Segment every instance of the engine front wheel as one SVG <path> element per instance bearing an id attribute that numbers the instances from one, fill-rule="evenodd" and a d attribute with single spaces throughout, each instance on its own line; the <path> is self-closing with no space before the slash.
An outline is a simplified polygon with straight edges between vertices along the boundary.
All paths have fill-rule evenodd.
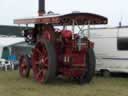
<path id="1" fill-rule="evenodd" d="M 20 57 L 19 64 L 19 72 L 21 77 L 28 78 L 29 76 L 31 65 L 30 67 L 29 57 L 26 55 L 24 55 Z"/>

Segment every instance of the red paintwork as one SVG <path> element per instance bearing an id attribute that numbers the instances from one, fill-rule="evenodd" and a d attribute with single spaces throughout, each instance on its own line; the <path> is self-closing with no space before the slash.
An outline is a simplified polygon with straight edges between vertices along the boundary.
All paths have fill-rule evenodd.
<path id="1" fill-rule="evenodd" d="M 53 41 L 54 40 L 54 36 L 53 35 L 54 29 L 52 25 L 50 24 L 46 25 L 45 24 L 43 28 L 42 29 L 41 36 L 42 34 L 41 38 L 45 38 L 45 39 Z M 35 31 L 35 33 L 36 33 L 36 32 Z"/>
<path id="2" fill-rule="evenodd" d="M 20 61 L 19 59 L 20 65 L 19 63 L 20 68 L 19 66 L 19 72 L 21 77 L 25 77 L 25 75 L 27 71 L 27 62 L 24 56 L 21 56 Z"/>
<path id="3" fill-rule="evenodd" d="M 94 43 L 88 40 L 87 38 L 81 41 L 81 49 L 78 48 L 78 39 L 81 37 L 77 34 L 73 34 L 73 32 L 69 30 L 56 31 L 55 33 L 55 30 L 51 24 L 45 24 L 43 25 L 42 26 L 42 31 L 40 31 L 40 36 L 39 40 L 35 40 L 37 44 L 36 45 L 33 51 L 32 60 L 32 67 L 34 72 L 34 78 L 39 82 L 44 82 L 45 76 L 46 75 L 45 72 L 44 73 L 42 68 L 42 74 L 40 71 L 36 62 L 39 62 L 41 56 L 45 55 L 46 52 L 47 54 L 47 50 L 43 50 L 45 46 L 40 43 L 40 40 L 45 38 L 46 39 L 53 43 L 55 48 L 57 59 L 57 75 L 62 75 L 69 78 L 78 78 L 85 74 L 86 68 L 86 54 L 89 47 L 92 48 L 94 47 Z M 36 39 L 35 36 L 36 32 L 38 34 L 37 30 L 34 30 L 34 33 L 33 30 L 31 35 L 32 35 L 34 39 Z M 42 60 L 42 64 L 47 64 L 47 66 L 43 65 L 45 66 L 45 69 L 43 70 L 47 69 L 48 65 L 48 61 L 44 63 Z M 72 35 L 74 35 L 74 39 L 72 39 Z M 34 29 L 36 29 L 35 27 Z M 45 59 L 44 57 L 43 59 Z"/>
<path id="4" fill-rule="evenodd" d="M 56 52 L 58 68 L 57 66 L 57 75 L 62 75 L 67 77 L 70 78 L 75 77 L 73 78 L 78 78 L 83 74 L 85 73 L 86 67 L 86 54 L 88 47 L 94 48 L 93 47 L 93 43 L 87 40 L 82 41 L 81 49 L 79 51 L 77 42 L 78 44 L 79 35 L 75 34 L 74 33 L 74 37 L 76 38 L 72 39 L 73 32 L 69 30 L 63 30 L 58 32 L 54 32 L 53 26 L 51 25 L 43 25 L 43 31 L 41 33 L 41 37 L 40 39 L 44 38 L 51 41 L 52 42 L 54 42 Z M 41 56 L 45 55 L 46 51 L 47 50 L 44 50 L 44 45 L 40 44 L 42 43 L 37 43 L 34 49 L 32 60 L 32 65 L 34 72 L 35 70 L 34 75 L 35 79 L 40 82 L 43 82 L 44 77 L 45 79 L 45 74 L 43 74 L 39 76 L 37 76 L 39 72 L 38 68 L 35 62 L 36 62 L 36 58 L 38 62 L 40 57 Z M 57 38 L 55 35 L 58 34 Z M 45 63 L 47 64 L 49 62 L 45 62 L 44 65 Z M 47 68 L 46 66 L 45 69 Z M 88 45 L 89 43 L 89 47 Z M 54 37 L 53 35 L 54 34 Z M 62 39 L 59 39 L 60 38 Z"/>
<path id="5" fill-rule="evenodd" d="M 72 41 L 72 37 L 71 39 L 73 33 L 71 31 L 67 30 L 63 30 L 62 32 L 61 30 L 62 37 L 64 38 L 63 42 L 56 41 L 56 46 L 55 44 L 56 48 L 57 58 L 59 69 L 58 68 L 58 73 L 67 77 L 73 77 L 77 78 L 81 76 L 85 71 L 86 67 L 85 61 L 86 57 L 86 53 L 88 46 L 86 46 L 86 42 L 87 44 L 86 40 L 85 43 L 84 41 L 85 45 L 81 46 L 81 50 L 78 50 L 77 42 L 78 37 L 79 36 L 75 36 L 77 37 L 77 39 L 73 40 Z M 65 33 L 65 34 L 63 33 L 64 31 Z"/>
<path id="6" fill-rule="evenodd" d="M 48 70 L 48 55 L 44 45 L 41 45 L 43 44 L 39 42 L 39 44 L 38 42 L 33 50 L 32 63 L 32 67 L 35 80 L 39 82 L 40 83 L 46 82 L 45 81 L 46 73 Z"/>
<path id="7" fill-rule="evenodd" d="M 68 30 L 63 30 L 61 31 L 62 37 L 67 39 L 72 37 L 72 31 Z"/>
<path id="8" fill-rule="evenodd" d="M 39 15 L 38 17 L 23 19 L 14 20 L 14 23 L 17 24 L 35 24 L 35 26 L 31 31 L 33 32 L 29 32 L 24 35 L 27 42 L 34 43 L 35 43 L 36 46 L 35 47 L 33 50 L 32 59 L 32 68 L 34 72 L 34 78 L 39 82 L 45 82 L 46 71 L 48 71 L 48 64 L 49 66 L 48 60 L 44 60 L 49 57 L 48 56 L 47 50 L 46 50 L 44 45 L 40 43 L 42 39 L 46 39 L 50 41 L 54 46 L 55 47 L 55 51 L 57 58 L 57 69 L 55 68 L 53 69 L 57 70 L 57 74 L 55 75 L 62 75 L 71 78 L 79 78 L 84 75 L 87 69 L 86 66 L 86 54 L 89 47 L 93 48 L 94 47 L 94 43 L 85 38 L 81 42 L 81 46 L 78 46 L 78 40 L 80 36 L 77 34 L 72 34 L 74 33 L 68 30 L 63 30 L 58 33 L 57 31 L 56 33 L 53 26 L 69 26 L 73 25 L 73 29 L 75 26 L 76 25 L 88 25 L 103 24 L 107 24 L 107 22 L 108 22 L 106 17 L 100 15 L 89 13 L 71 13 L 62 15 L 56 14 L 45 14 L 45 0 L 39 0 L 39 8 L 38 13 L 39 11 Z M 31 37 L 33 38 L 28 38 Z M 43 64 L 43 69 L 42 67 Z M 50 67 L 51 68 L 54 66 Z M 41 64 L 40 62 L 41 60 Z"/>

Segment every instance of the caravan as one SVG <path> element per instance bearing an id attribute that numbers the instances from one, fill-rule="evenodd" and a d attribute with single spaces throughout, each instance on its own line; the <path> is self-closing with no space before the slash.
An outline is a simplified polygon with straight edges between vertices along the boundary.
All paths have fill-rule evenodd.
<path id="1" fill-rule="evenodd" d="M 90 31 L 90 36 L 91 40 L 95 42 L 95 50 L 94 48 L 96 55 L 96 71 L 103 73 L 103 75 L 107 74 L 111 72 L 119 72 L 128 73 L 128 27 L 115 27 L 113 28 L 95 28 L 90 30 L 91 32 Z"/>

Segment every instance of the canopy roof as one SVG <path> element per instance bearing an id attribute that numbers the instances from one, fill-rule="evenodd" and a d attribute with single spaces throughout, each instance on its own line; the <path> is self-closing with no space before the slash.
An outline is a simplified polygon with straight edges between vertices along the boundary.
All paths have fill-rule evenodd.
<path id="1" fill-rule="evenodd" d="M 74 21 L 75 25 L 79 24 L 77 25 L 84 25 L 91 24 L 89 25 L 102 24 L 107 24 L 108 21 L 106 17 L 95 14 L 89 13 L 70 13 L 68 14 L 61 15 L 55 14 L 49 15 L 51 14 L 35 17 L 31 18 L 19 19 L 14 20 L 14 24 L 53 24 L 58 26 L 61 25 L 59 26 L 64 25 L 72 25 Z"/>
<path id="2" fill-rule="evenodd" d="M 4 36 L 6 37 L 1 36 L 3 37 L 0 36 L 0 47 L 4 47 L 13 45 L 21 42 L 25 42 L 24 38 L 22 37 L 12 37 Z"/>

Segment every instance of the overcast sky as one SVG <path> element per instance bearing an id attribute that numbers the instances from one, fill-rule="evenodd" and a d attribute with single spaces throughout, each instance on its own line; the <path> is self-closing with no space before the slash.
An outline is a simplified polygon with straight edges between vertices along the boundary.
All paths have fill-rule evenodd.
<path id="1" fill-rule="evenodd" d="M 119 21 L 122 21 L 123 26 L 124 25 L 128 25 L 128 0 L 46 0 L 46 11 L 50 11 L 50 10 L 57 13 L 68 13 L 73 11 L 90 12 L 102 15 L 108 17 L 109 22 L 108 25 L 109 26 L 117 26 Z M 4 24 L 5 25 L 12 25 L 15 18 L 19 18 L 28 17 L 37 16 L 38 6 L 38 0 L 0 0 L 0 25 Z"/>

